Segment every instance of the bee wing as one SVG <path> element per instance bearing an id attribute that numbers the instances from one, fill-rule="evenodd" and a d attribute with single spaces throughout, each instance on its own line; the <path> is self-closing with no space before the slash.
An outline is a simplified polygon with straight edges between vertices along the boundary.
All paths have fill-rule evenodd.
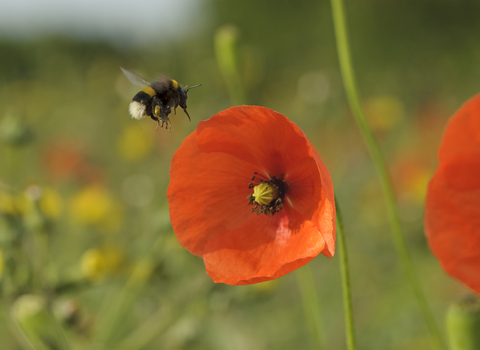
<path id="1" fill-rule="evenodd" d="M 161 80 L 153 82 L 150 86 L 155 90 L 158 91 L 162 91 L 168 88 L 170 84 L 170 80 L 167 76 L 163 76 Z"/>
<path id="2" fill-rule="evenodd" d="M 125 76 L 127 77 L 129 81 L 136 85 L 140 87 L 150 86 L 150 82 L 127 70 L 121 67 L 120 67 Z"/>

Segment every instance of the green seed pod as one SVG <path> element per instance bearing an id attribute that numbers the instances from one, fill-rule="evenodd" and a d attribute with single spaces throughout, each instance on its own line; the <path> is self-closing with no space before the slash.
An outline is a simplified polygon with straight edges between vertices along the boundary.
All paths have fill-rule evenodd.
<path id="1" fill-rule="evenodd" d="M 451 350 L 476 350 L 480 349 L 480 298 L 474 295 L 466 295 L 454 302 L 450 307 L 447 313 L 447 328 L 450 345 Z"/>

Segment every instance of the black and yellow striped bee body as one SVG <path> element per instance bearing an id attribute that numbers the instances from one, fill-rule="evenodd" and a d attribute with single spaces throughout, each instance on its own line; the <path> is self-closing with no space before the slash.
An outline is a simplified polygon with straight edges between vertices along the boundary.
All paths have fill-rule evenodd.
<path id="1" fill-rule="evenodd" d="M 130 113 L 133 118 L 138 119 L 148 116 L 157 122 L 159 126 L 171 129 L 171 122 L 168 117 L 173 109 L 176 114 L 176 108 L 180 106 L 191 120 L 186 108 L 187 92 L 192 88 L 200 86 L 201 84 L 188 88 L 182 88 L 176 80 L 165 78 L 159 81 L 151 83 L 129 71 L 121 68 L 123 72 L 130 81 L 136 85 L 143 88 L 133 98 L 129 108 Z"/>

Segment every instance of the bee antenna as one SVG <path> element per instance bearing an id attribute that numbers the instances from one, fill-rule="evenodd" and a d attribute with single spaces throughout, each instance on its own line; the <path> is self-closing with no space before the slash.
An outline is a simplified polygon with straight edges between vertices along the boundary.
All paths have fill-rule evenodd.
<path id="1" fill-rule="evenodd" d="M 185 88 L 185 92 L 187 92 L 191 89 L 201 86 L 203 84 L 199 84 L 194 86 L 193 86 L 189 88 L 187 88 L 188 86 Z"/>

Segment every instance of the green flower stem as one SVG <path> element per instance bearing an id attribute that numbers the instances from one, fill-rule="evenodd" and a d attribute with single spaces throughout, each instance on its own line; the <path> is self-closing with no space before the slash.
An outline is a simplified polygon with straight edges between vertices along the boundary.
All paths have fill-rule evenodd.
<path id="1" fill-rule="evenodd" d="M 311 269 L 309 263 L 301 268 L 296 270 L 297 277 L 300 288 L 302 300 L 305 316 L 311 337 L 315 344 L 317 349 L 326 349 L 321 318 L 318 298 Z"/>
<path id="2" fill-rule="evenodd" d="M 385 197 L 388 216 L 396 249 L 408 279 L 420 306 L 425 321 L 428 327 L 435 344 L 438 349 L 446 349 L 446 345 L 432 314 L 413 267 L 402 231 L 396 200 L 392 184 L 387 169 L 386 165 L 377 142 L 362 110 L 355 81 L 353 68 L 351 62 L 344 9 L 342 0 L 331 0 L 333 19 L 341 72 L 348 100 L 354 116 L 363 136 L 380 178 L 382 189 Z"/>
<path id="3" fill-rule="evenodd" d="M 348 262 L 348 257 L 346 243 L 343 228 L 343 222 L 339 206 L 335 198 L 336 212 L 336 240 L 338 244 L 340 259 L 340 266 L 342 282 L 343 298 L 345 313 L 345 322 L 346 332 L 347 350 L 356 350 L 356 345 L 352 301 Z"/>

